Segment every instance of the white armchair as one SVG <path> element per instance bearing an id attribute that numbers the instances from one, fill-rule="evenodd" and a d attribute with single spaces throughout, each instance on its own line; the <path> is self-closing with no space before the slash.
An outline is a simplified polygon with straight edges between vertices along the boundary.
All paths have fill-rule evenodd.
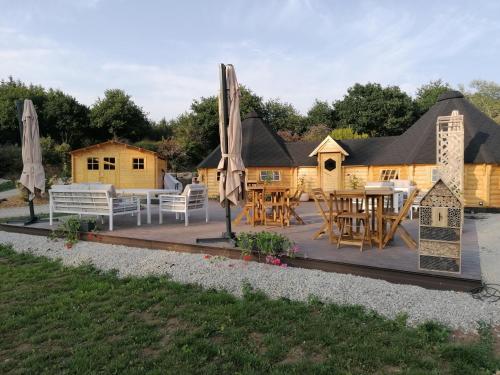
<path id="1" fill-rule="evenodd" d="M 206 222 L 209 222 L 208 207 L 208 196 L 206 187 L 201 184 L 188 184 L 182 193 L 177 195 L 159 195 L 159 223 L 163 224 L 163 212 L 172 212 L 176 213 L 176 219 L 181 219 L 184 215 L 185 226 L 188 226 L 189 222 L 189 216 L 190 212 L 204 209 Z"/>

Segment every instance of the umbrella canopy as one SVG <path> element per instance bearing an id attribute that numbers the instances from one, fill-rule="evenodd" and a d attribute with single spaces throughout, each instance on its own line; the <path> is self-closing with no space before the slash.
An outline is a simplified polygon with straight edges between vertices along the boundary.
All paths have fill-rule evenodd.
<path id="1" fill-rule="evenodd" d="M 33 104 L 31 100 L 25 100 L 22 118 L 23 126 L 23 140 L 22 147 L 23 169 L 20 179 L 21 184 L 25 186 L 30 192 L 33 198 L 36 188 L 43 192 L 45 191 L 45 175 L 42 163 L 42 153 L 40 144 L 38 118 Z"/>
<path id="2" fill-rule="evenodd" d="M 242 130 L 240 114 L 240 91 L 233 65 L 227 65 L 226 70 L 226 77 L 229 94 L 228 100 L 229 116 L 229 123 L 227 131 L 227 150 L 226 144 L 222 103 L 222 95 L 228 94 L 220 92 L 219 103 L 219 127 L 222 157 L 218 165 L 218 170 L 220 173 L 220 181 L 219 185 L 220 201 L 222 204 L 226 199 L 234 205 L 240 204 L 243 199 L 244 190 L 242 182 L 242 178 L 245 168 L 241 155 L 242 149 Z"/>

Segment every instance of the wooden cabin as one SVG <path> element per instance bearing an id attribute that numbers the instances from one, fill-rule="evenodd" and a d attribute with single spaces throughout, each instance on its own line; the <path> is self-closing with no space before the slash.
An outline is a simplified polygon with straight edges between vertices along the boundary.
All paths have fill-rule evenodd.
<path id="1" fill-rule="evenodd" d="M 243 136 L 243 160 L 246 167 L 247 181 L 260 183 L 266 178 L 270 178 L 273 184 L 288 187 L 295 190 L 299 182 L 303 179 L 306 191 L 319 187 L 328 190 L 350 188 L 353 177 L 359 181 L 359 186 L 363 186 L 367 181 L 375 181 L 396 179 L 409 180 L 422 190 L 429 190 L 438 179 L 436 163 L 436 122 L 438 116 L 449 116 L 454 109 L 464 115 L 465 132 L 464 147 L 464 204 L 469 207 L 500 207 L 500 126 L 456 91 L 450 91 L 441 95 L 433 106 L 403 134 L 399 136 L 346 140 L 334 140 L 330 136 L 321 142 L 285 142 L 254 112 L 248 114 L 242 122 Z M 221 155 L 218 147 L 199 164 L 198 169 L 201 182 L 208 185 L 209 195 L 215 197 L 218 193 L 218 177 L 217 166 Z"/>
<path id="2" fill-rule="evenodd" d="M 116 141 L 108 141 L 106 142 L 75 150 L 71 152 L 72 179 L 73 183 L 99 183 L 112 184 L 117 188 L 163 188 L 163 177 L 162 170 L 166 170 L 167 165 L 166 160 L 161 157 L 155 152 Z"/>

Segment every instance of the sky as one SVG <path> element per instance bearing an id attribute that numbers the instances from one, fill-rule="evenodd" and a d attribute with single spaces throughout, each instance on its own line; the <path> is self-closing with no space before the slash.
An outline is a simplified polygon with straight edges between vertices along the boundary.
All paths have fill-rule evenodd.
<path id="1" fill-rule="evenodd" d="M 500 1 L 394 1 L 234 0 L 230 1 L 76 0 L 0 0 L 0 80 L 12 76 L 25 82 L 61 89 L 89 106 L 109 88 L 124 89 L 152 120 L 172 119 L 188 109 L 193 99 L 215 94 L 218 89 L 218 63 L 233 63 L 240 82 L 265 99 L 278 98 L 293 105 L 302 113 L 306 113 L 316 98 L 330 102 L 342 98 L 349 87 L 356 83 L 378 82 L 384 85 L 397 85 L 412 96 L 421 85 L 440 78 L 454 86 L 478 79 L 500 82 Z"/>

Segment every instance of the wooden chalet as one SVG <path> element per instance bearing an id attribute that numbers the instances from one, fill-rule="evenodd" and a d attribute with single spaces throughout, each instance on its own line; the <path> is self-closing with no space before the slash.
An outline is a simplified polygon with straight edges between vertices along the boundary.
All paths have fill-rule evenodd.
<path id="1" fill-rule="evenodd" d="M 410 180 L 421 190 L 429 190 L 438 179 L 436 163 L 436 121 L 438 116 L 449 116 L 454 109 L 464 116 L 465 129 L 464 146 L 464 195 L 465 205 L 471 207 L 500 207 L 500 126 L 471 103 L 458 91 L 450 91 L 441 95 L 433 106 L 405 132 L 399 136 L 346 140 L 335 140 L 328 136 L 321 143 L 313 142 L 286 142 L 281 138 L 254 112 L 248 114 L 242 122 L 243 134 L 243 158 L 247 171 L 247 181 L 259 183 L 267 179 L 272 184 L 289 187 L 294 191 L 300 180 L 304 181 L 305 192 L 317 187 L 329 190 L 350 188 L 350 182 L 355 176 L 362 186 L 368 181 L 376 181 L 394 179 Z M 209 195 L 214 196 L 218 195 L 218 178 L 217 165 L 221 157 L 220 148 L 217 148 L 199 164 L 198 169 L 201 182 L 208 185 Z"/>

